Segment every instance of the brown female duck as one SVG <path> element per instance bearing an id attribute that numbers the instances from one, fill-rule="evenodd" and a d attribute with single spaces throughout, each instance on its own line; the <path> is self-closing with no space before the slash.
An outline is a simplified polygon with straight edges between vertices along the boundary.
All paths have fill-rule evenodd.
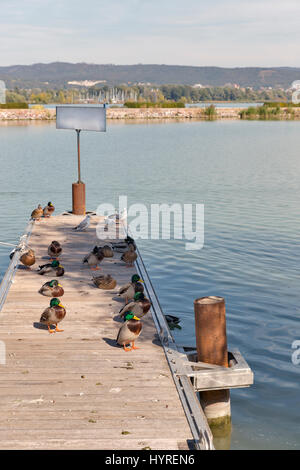
<path id="1" fill-rule="evenodd" d="M 41 205 L 39 204 L 37 208 L 33 210 L 31 214 L 31 218 L 34 220 L 39 221 L 40 219 L 43 215 L 43 209 Z"/>
<path id="2" fill-rule="evenodd" d="M 20 260 L 23 265 L 24 265 L 29 269 L 30 269 L 30 265 L 31 267 L 35 262 L 36 261 L 35 257 L 35 253 L 32 249 L 28 249 L 20 256 Z"/>
<path id="3" fill-rule="evenodd" d="M 136 253 L 133 245 L 131 244 L 130 244 L 127 251 L 125 251 L 121 257 L 121 260 L 125 262 L 127 267 L 133 266 L 137 258 L 137 253 Z"/>
<path id="4" fill-rule="evenodd" d="M 109 274 L 107 275 L 101 275 L 93 278 L 93 281 L 96 286 L 97 287 L 104 290 L 110 290 L 115 288 L 117 284 L 117 281 Z"/>

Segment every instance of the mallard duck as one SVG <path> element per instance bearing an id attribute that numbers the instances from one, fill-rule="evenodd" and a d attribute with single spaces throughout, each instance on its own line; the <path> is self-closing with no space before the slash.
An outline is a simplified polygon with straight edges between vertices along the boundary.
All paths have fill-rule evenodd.
<path id="1" fill-rule="evenodd" d="M 129 236 L 127 236 L 124 240 L 123 242 L 114 242 L 112 245 L 114 251 L 121 252 L 123 253 L 128 250 L 131 244 L 135 252 L 137 247 L 133 238 Z"/>
<path id="2" fill-rule="evenodd" d="M 130 243 L 128 250 L 121 256 L 121 260 L 125 262 L 127 267 L 133 266 L 137 258 L 137 253 L 136 253 L 133 245 L 131 244 Z"/>
<path id="3" fill-rule="evenodd" d="M 40 288 L 38 292 L 43 295 L 45 296 L 52 297 L 61 297 L 64 295 L 64 291 L 63 287 L 59 284 L 57 280 L 52 280 L 48 282 L 47 282 Z"/>
<path id="4" fill-rule="evenodd" d="M 54 205 L 50 202 L 48 202 L 47 206 L 44 207 L 43 212 L 43 216 L 48 218 L 49 217 L 52 215 L 55 209 Z"/>
<path id="5" fill-rule="evenodd" d="M 101 275 L 93 278 L 93 281 L 96 286 L 97 287 L 104 290 L 110 290 L 115 288 L 117 284 L 117 281 L 112 276 L 108 274 L 109 275 Z"/>
<path id="6" fill-rule="evenodd" d="M 134 296 L 133 301 L 132 301 L 128 303 L 120 310 L 119 315 L 119 316 L 125 320 L 128 320 L 127 315 L 129 311 L 138 317 L 141 318 L 148 313 L 149 309 L 150 311 L 151 304 L 150 300 L 146 298 L 142 292 L 137 292 Z"/>
<path id="7" fill-rule="evenodd" d="M 104 256 L 105 257 L 112 257 L 114 256 L 114 252 L 111 246 L 107 244 L 107 245 L 102 246 L 104 247 L 99 247 L 99 250 L 100 248 L 102 252 Z"/>
<path id="8" fill-rule="evenodd" d="M 133 345 L 137 339 L 140 335 L 142 330 L 142 323 L 139 318 L 135 316 L 132 312 L 127 312 L 127 318 L 128 318 L 119 330 L 118 335 L 116 340 L 119 345 L 123 347 L 125 351 L 130 351 L 138 348 Z M 131 348 L 125 347 L 130 344 L 131 342 Z"/>
<path id="9" fill-rule="evenodd" d="M 64 270 L 63 266 L 61 266 L 58 260 L 55 260 L 51 263 L 49 263 L 39 266 L 38 272 L 40 275 L 49 274 L 50 274 L 56 277 L 59 277 L 64 275 Z"/>
<path id="10" fill-rule="evenodd" d="M 52 241 L 48 248 L 48 254 L 51 260 L 54 258 L 55 259 L 59 258 L 62 252 L 62 249 L 60 243 L 56 241 Z"/>
<path id="11" fill-rule="evenodd" d="M 35 220 L 39 221 L 40 219 L 43 215 L 43 209 L 41 205 L 39 204 L 37 208 L 32 211 L 31 216 L 32 219 Z"/>
<path id="12" fill-rule="evenodd" d="M 33 250 L 31 249 L 27 249 L 22 255 L 21 253 L 20 259 L 21 263 L 30 269 L 30 265 L 31 266 L 35 263 L 36 259 L 35 258 L 35 254 Z"/>
<path id="13" fill-rule="evenodd" d="M 104 255 L 102 251 L 96 245 L 91 252 L 83 259 L 83 263 L 88 263 L 89 267 L 93 270 L 99 270 L 98 264 L 104 259 Z"/>
<path id="14" fill-rule="evenodd" d="M 164 314 L 166 321 L 170 324 L 176 324 L 180 323 L 180 319 L 179 317 L 167 314 L 165 316 Z"/>
<path id="15" fill-rule="evenodd" d="M 65 331 L 63 330 L 58 329 L 57 324 L 65 318 L 66 312 L 65 307 L 63 306 L 58 298 L 53 298 L 50 302 L 50 307 L 46 308 L 42 314 L 40 318 L 40 323 L 47 324 L 49 333 L 60 332 Z M 55 329 L 50 329 L 50 325 L 55 323 L 56 327 Z"/>
<path id="16" fill-rule="evenodd" d="M 144 282 L 140 277 L 139 275 L 135 274 L 131 277 L 131 282 L 127 284 L 122 286 L 119 290 L 118 295 L 119 296 L 125 299 L 125 303 L 128 303 L 128 301 L 133 299 L 136 292 L 143 292 L 145 287 L 141 284 Z"/>

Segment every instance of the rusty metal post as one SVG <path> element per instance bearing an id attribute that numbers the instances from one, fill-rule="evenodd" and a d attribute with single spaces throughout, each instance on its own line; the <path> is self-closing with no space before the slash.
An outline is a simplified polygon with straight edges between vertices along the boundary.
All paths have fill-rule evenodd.
<path id="1" fill-rule="evenodd" d="M 72 213 L 78 215 L 85 215 L 86 213 L 85 191 L 85 184 L 81 182 L 82 183 L 73 183 L 72 186 Z"/>
<path id="2" fill-rule="evenodd" d="M 198 361 L 228 367 L 227 335 L 226 330 L 225 302 L 224 298 L 215 296 L 197 298 L 194 302 L 196 340 Z M 214 436 L 223 436 L 231 432 L 231 421 L 230 394 L 229 390 L 213 390 L 211 391 L 205 391 L 200 393 L 200 398 L 203 409 Z"/>
<path id="3" fill-rule="evenodd" d="M 80 156 L 80 129 L 76 129 L 77 137 L 77 143 L 78 165 L 78 179 L 77 183 L 72 183 L 72 213 L 78 215 L 85 215 L 86 211 L 85 190 L 85 184 L 81 180 Z"/>

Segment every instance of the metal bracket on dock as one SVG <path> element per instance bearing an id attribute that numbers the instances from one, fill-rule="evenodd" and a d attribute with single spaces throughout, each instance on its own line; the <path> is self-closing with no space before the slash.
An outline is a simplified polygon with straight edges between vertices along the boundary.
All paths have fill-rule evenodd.
<path id="1" fill-rule="evenodd" d="M 5 274 L 1 282 L 0 287 L 0 313 L 5 301 L 11 285 L 18 266 L 20 257 L 21 255 L 21 251 L 27 246 L 34 224 L 34 220 L 30 220 L 25 230 L 24 234 L 20 237 L 18 245 L 16 247 L 14 254 L 12 258 Z"/>
<path id="2" fill-rule="evenodd" d="M 248 387 L 253 384 L 254 378 L 254 374 L 240 352 L 236 349 L 228 353 L 229 368 L 197 361 L 197 353 L 196 348 L 186 347 L 181 347 L 180 349 L 183 355 L 185 355 L 187 359 L 185 363 L 189 370 L 184 372 L 190 377 L 194 386 L 194 390 L 198 392 L 203 391 Z"/>

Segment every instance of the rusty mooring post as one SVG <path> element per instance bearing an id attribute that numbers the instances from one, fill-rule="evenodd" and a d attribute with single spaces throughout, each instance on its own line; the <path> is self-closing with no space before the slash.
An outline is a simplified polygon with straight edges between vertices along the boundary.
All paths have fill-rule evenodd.
<path id="1" fill-rule="evenodd" d="M 226 329 L 225 302 L 224 298 L 215 296 L 197 298 L 194 302 L 197 353 L 198 361 L 228 367 L 228 358 Z M 213 433 L 217 437 L 223 437 L 231 433 L 231 419 L 230 396 L 229 390 L 214 390 L 210 391 L 204 391 L 200 393 L 200 398 L 203 409 Z"/>
<path id="2" fill-rule="evenodd" d="M 78 215 L 85 215 L 86 213 L 85 189 L 85 184 L 82 182 L 78 183 L 73 183 L 72 186 L 72 213 Z"/>
<path id="3" fill-rule="evenodd" d="M 78 179 L 77 183 L 72 183 L 72 210 L 73 214 L 80 215 L 85 215 L 86 211 L 85 196 L 85 184 L 81 180 L 80 154 L 80 130 L 76 128 L 77 138 L 77 143 L 78 165 Z"/>

